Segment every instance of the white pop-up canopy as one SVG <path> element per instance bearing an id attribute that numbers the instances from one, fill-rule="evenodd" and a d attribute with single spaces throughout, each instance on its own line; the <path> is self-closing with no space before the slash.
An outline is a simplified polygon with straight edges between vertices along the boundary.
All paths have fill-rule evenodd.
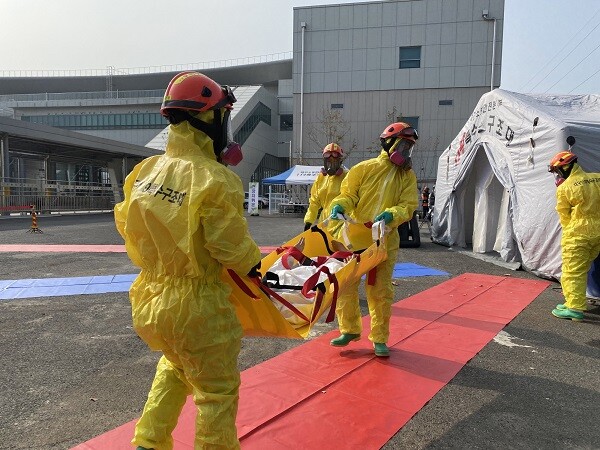
<path id="1" fill-rule="evenodd" d="M 561 270 L 560 242 L 561 230 L 555 207 L 556 203 L 554 177 L 547 171 L 549 162 L 556 153 L 568 149 L 567 137 L 572 136 L 577 140 L 572 149 L 583 169 L 589 172 L 600 172 L 600 95 L 563 96 L 559 95 L 527 95 L 496 89 L 483 95 L 467 122 L 448 148 L 442 154 L 439 161 L 436 185 L 436 199 L 432 228 L 432 240 L 447 246 L 471 247 L 474 253 L 498 255 L 505 261 L 521 263 L 523 268 L 543 277 L 559 278 Z"/>
<path id="2" fill-rule="evenodd" d="M 313 166 L 297 165 L 280 174 L 272 177 L 266 178 L 262 180 L 262 184 L 275 184 L 298 185 L 308 185 L 313 183 L 321 170 L 321 166 Z"/>

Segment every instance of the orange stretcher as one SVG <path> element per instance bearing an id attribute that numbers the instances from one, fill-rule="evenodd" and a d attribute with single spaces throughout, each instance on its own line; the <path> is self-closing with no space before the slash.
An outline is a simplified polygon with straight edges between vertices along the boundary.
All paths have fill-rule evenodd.
<path id="1" fill-rule="evenodd" d="M 385 243 L 385 227 L 383 222 L 364 224 L 358 224 L 345 221 L 332 222 L 324 221 L 295 237 L 262 259 L 260 272 L 265 273 L 277 260 L 283 251 L 292 247 L 304 237 L 304 248 L 302 252 L 307 258 L 329 257 L 335 253 L 335 240 L 330 231 L 340 235 L 342 243 L 350 251 L 351 256 L 345 258 L 343 267 L 333 274 L 327 274 L 326 280 L 312 287 L 314 302 L 294 312 L 294 306 L 290 305 L 291 309 L 301 320 L 296 319 L 294 325 L 287 321 L 274 303 L 281 300 L 278 295 L 257 280 L 245 276 L 241 276 L 230 270 L 224 270 L 221 279 L 232 287 L 231 299 L 246 336 L 284 337 L 301 339 L 306 338 L 311 328 L 327 312 L 327 322 L 334 320 L 337 298 L 344 293 L 345 287 L 358 280 L 387 258 Z"/>

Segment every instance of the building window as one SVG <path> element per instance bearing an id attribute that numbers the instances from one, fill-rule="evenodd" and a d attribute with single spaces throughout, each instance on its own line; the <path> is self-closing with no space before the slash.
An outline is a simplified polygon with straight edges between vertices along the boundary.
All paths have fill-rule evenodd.
<path id="1" fill-rule="evenodd" d="M 293 115 L 291 114 L 281 114 L 280 117 L 280 131 L 292 131 L 293 129 Z"/>
<path id="2" fill-rule="evenodd" d="M 168 126 L 168 122 L 163 116 L 158 113 L 134 113 L 130 114 L 95 114 L 61 115 L 27 116 L 20 117 L 23 121 L 41 124 L 64 129 L 83 130 L 103 130 L 126 129 L 163 129 Z"/>
<path id="3" fill-rule="evenodd" d="M 399 52 L 400 56 L 399 69 L 415 68 L 420 68 L 421 52 L 421 46 L 411 46 L 407 47 L 401 47 Z"/>
<path id="4" fill-rule="evenodd" d="M 419 128 L 419 117 L 417 116 L 398 116 L 397 119 L 398 122 L 403 122 L 418 130 Z"/>
<path id="5" fill-rule="evenodd" d="M 342 109 L 344 108 L 344 104 L 331 104 L 331 109 Z"/>
<path id="6" fill-rule="evenodd" d="M 439 104 L 440 106 L 449 105 L 453 105 L 453 100 L 439 100 Z"/>
<path id="7" fill-rule="evenodd" d="M 247 118 L 240 126 L 234 136 L 234 141 L 242 145 L 254 130 L 258 126 L 260 122 L 263 122 L 270 126 L 271 124 L 271 109 L 269 108 L 260 101 L 253 109 Z"/>

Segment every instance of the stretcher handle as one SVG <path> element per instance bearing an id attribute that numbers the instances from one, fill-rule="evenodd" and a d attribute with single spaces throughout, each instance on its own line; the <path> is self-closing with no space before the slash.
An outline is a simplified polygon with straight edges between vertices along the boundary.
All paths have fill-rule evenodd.
<path id="1" fill-rule="evenodd" d="M 231 269 L 227 269 L 227 271 L 230 276 L 233 280 L 244 293 L 246 295 L 254 300 L 260 300 L 260 298 L 256 296 L 244 282 L 240 276 L 234 271 Z"/>

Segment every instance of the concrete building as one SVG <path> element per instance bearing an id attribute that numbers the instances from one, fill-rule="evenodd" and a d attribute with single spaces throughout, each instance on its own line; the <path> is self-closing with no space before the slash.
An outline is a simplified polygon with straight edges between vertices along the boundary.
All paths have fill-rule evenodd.
<path id="1" fill-rule="evenodd" d="M 294 98 L 294 153 L 308 163 L 318 162 L 322 148 L 332 136 L 343 136 L 341 144 L 350 154 L 348 166 L 380 152 L 379 136 L 387 124 L 400 120 L 410 123 L 419 130 L 420 140 L 413 156 L 413 166 L 419 180 L 434 180 L 437 172 L 437 159 L 466 121 L 482 94 L 500 85 L 504 0 L 403 0 L 303 7 L 294 8 L 293 86 Z"/>
<path id="2" fill-rule="evenodd" d="M 18 74 L 0 79 L 0 114 L 23 121 L 65 129 L 129 144 L 163 150 L 166 143 L 166 128 L 169 123 L 158 113 L 165 89 L 171 79 L 180 71 L 194 69 L 182 67 L 175 71 L 121 75 L 110 73 L 99 75 L 85 73 L 61 76 L 53 72 L 42 78 L 36 73 Z M 243 146 L 245 157 L 242 163 L 234 169 L 240 176 L 244 184 L 278 174 L 289 167 L 289 143 L 291 139 L 291 119 L 288 126 L 280 123 L 279 102 L 283 103 L 283 111 L 291 111 L 292 94 L 291 89 L 291 54 L 281 54 L 282 59 L 217 68 L 206 68 L 201 70 L 220 83 L 231 85 L 238 100 L 232 114 L 234 137 Z"/>
<path id="3" fill-rule="evenodd" d="M 260 60 L 223 62 L 222 67 L 159 67 L 127 73 L 111 68 L 105 73 L 0 73 L 0 115 L 160 150 L 164 149 L 166 123 L 158 112 L 165 88 L 172 77 L 182 70 L 200 70 L 220 83 L 235 86 L 238 99 L 232 118 L 235 137 L 243 146 L 245 159 L 235 170 L 245 184 L 278 174 L 297 162 L 321 165 L 321 149 L 332 140 L 340 143 L 350 155 L 346 163 L 347 167 L 377 154 L 380 149 L 378 136 L 387 124 L 400 120 L 411 123 L 419 130 L 420 138 L 413 165 L 419 180 L 430 181 L 435 178 L 438 158 L 464 124 L 483 93 L 500 84 L 504 0 L 397 0 L 293 8 L 293 53 Z"/>

